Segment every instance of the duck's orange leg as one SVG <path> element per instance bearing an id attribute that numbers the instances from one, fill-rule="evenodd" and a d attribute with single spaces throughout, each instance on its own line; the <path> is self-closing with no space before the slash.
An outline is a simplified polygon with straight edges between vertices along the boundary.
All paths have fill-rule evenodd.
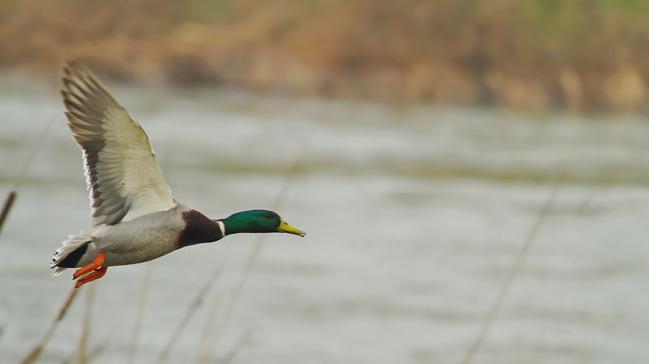
<path id="1" fill-rule="evenodd" d="M 75 271 L 73 275 L 73 279 L 76 279 L 84 275 L 99 269 L 103 266 L 105 260 L 106 254 L 104 251 L 100 251 L 99 253 L 93 261 L 85 266 Z"/>
<path id="2" fill-rule="evenodd" d="M 75 286 L 75 288 L 78 288 L 85 284 L 98 279 L 102 277 L 106 274 L 107 270 L 107 267 L 101 267 L 88 274 L 76 281 Z"/>
<path id="3" fill-rule="evenodd" d="M 104 260 L 106 260 L 106 254 L 102 249 L 97 255 L 93 261 L 86 265 L 76 270 L 72 276 L 72 279 L 76 279 L 80 277 L 85 274 L 92 272 L 93 270 L 101 268 L 104 264 Z"/>

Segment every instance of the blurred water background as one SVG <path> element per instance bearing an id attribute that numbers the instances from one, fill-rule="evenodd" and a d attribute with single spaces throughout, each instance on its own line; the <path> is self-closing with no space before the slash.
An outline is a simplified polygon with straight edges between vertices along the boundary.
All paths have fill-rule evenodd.
<path id="1" fill-rule="evenodd" d="M 308 234 L 305 239 L 282 235 L 268 236 L 231 321 L 214 344 L 216 360 L 237 349 L 227 360 L 238 363 L 459 363 L 478 330 L 479 324 L 511 267 L 514 258 L 557 180 L 564 175 L 556 200 L 476 362 L 481 363 L 646 363 L 649 358 L 649 294 L 645 288 L 648 279 L 649 191 L 649 125 L 640 117 L 624 116 L 594 119 L 565 114 L 525 114 L 488 109 L 421 106 L 391 106 L 369 103 L 251 95 L 205 89 L 166 90 L 111 86 L 116 95 L 147 130 L 165 175 L 178 200 L 217 218 L 242 209 L 271 207 L 288 180 L 287 191 L 277 211 Z M 52 125 L 19 190 L 18 200 L 0 239 L 0 363 L 18 362 L 40 338 L 72 285 L 69 272 L 56 279 L 49 278 L 48 259 L 61 240 L 89 224 L 88 203 L 83 181 L 80 154 L 67 129 L 56 87 L 39 81 L 5 77 L 0 92 L 3 131 L 0 135 L 0 190 L 9 191 L 47 123 Z M 197 357 L 209 309 L 218 302 L 227 302 L 256 237 L 243 235 L 175 252 L 150 263 L 151 281 L 142 323 L 138 362 L 154 362 L 194 297 L 216 266 L 224 268 L 215 286 L 174 347 L 168 363 L 190 362 Z M 126 362 L 145 265 L 112 268 L 97 286 L 90 346 L 103 342 L 105 349 L 92 363 Z M 60 363 L 73 355 L 78 342 L 86 294 L 80 295 L 44 353 L 42 363 Z"/>

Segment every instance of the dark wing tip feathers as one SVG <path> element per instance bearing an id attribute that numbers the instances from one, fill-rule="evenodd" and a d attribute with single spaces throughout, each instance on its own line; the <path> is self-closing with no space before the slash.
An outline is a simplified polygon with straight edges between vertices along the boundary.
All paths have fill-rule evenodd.
<path id="1" fill-rule="evenodd" d="M 97 81 L 93 82 L 95 78 L 94 76 L 86 67 L 75 61 L 70 61 L 64 66 L 62 80 L 63 86 L 62 95 L 66 101 L 76 97 L 82 96 L 86 98 L 90 96 L 93 91 L 96 92 L 95 88 L 101 90 L 101 87 L 97 87 Z"/>
<path id="2" fill-rule="evenodd" d="M 109 107 L 120 107 L 119 105 L 110 94 L 100 83 L 88 68 L 78 61 L 74 60 L 66 63 L 63 69 L 62 83 L 63 85 L 61 93 L 66 110 L 66 116 L 69 122 L 70 127 L 77 140 L 81 143 L 79 132 L 87 131 L 93 134 L 101 131 L 99 126 L 101 125 L 105 110 Z"/>
<path id="3" fill-rule="evenodd" d="M 116 101 L 91 71 L 82 63 L 76 60 L 72 60 L 67 62 L 64 66 L 62 79 L 63 87 L 61 91 L 64 100 L 72 100 L 76 99 L 81 102 L 80 96 L 87 100 L 92 99 L 98 101 L 118 104 Z"/>
<path id="4" fill-rule="evenodd" d="M 78 80 L 83 79 L 85 75 L 91 75 L 91 74 L 87 67 L 83 65 L 79 62 L 75 60 L 66 62 L 63 68 L 63 74 L 62 79 L 64 87 L 64 90 L 71 91 L 71 86 L 77 84 Z"/>
<path id="5" fill-rule="evenodd" d="M 70 76 L 77 75 L 85 73 L 87 74 L 91 74 L 87 66 L 78 60 L 68 60 L 64 65 L 63 69 L 63 73 L 64 79 Z"/>
<path id="6" fill-rule="evenodd" d="M 103 147 L 102 127 L 104 112 L 107 107 L 116 103 L 105 88 L 101 86 L 99 82 L 88 68 L 78 61 L 68 61 L 63 68 L 61 95 L 66 109 L 65 114 L 73 136 L 83 151 L 87 187 L 89 191 L 93 216 L 99 224 L 107 222 L 107 217 L 99 218 L 105 211 L 98 215 L 96 209 L 101 209 L 105 202 L 101 190 L 98 186 L 99 181 L 96 170 L 98 159 L 98 154 Z M 123 204 L 117 206 L 123 209 Z M 121 219 L 122 214 L 117 219 Z"/>

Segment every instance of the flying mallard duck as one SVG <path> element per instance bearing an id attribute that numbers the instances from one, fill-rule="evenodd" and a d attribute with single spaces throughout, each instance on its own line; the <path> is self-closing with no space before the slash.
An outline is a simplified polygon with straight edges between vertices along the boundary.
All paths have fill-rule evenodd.
<path id="1" fill-rule="evenodd" d="M 50 265 L 56 276 L 67 268 L 79 268 L 73 275 L 78 287 L 104 276 L 109 266 L 134 264 L 152 260 L 180 248 L 200 243 L 213 242 L 235 233 L 260 233 L 281 232 L 303 236 L 305 232 L 285 222 L 276 212 L 265 210 L 252 210 L 239 212 L 223 219 L 210 219 L 198 211 L 178 203 L 174 198 L 169 187 L 163 177 L 145 131 L 113 97 L 88 69 L 75 62 L 69 62 L 63 69 L 63 85 L 62 96 L 67 110 L 66 114 L 72 134 L 82 150 L 87 187 L 89 194 L 92 219 L 92 231 L 71 235 L 54 254 Z"/>

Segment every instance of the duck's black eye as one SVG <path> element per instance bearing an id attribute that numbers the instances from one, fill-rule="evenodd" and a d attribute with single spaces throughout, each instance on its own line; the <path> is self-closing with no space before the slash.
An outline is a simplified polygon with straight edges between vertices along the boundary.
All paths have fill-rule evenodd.
<path id="1" fill-rule="evenodd" d="M 269 213 L 264 214 L 264 217 L 267 218 L 271 219 L 275 216 L 273 214 L 269 212 Z"/>

